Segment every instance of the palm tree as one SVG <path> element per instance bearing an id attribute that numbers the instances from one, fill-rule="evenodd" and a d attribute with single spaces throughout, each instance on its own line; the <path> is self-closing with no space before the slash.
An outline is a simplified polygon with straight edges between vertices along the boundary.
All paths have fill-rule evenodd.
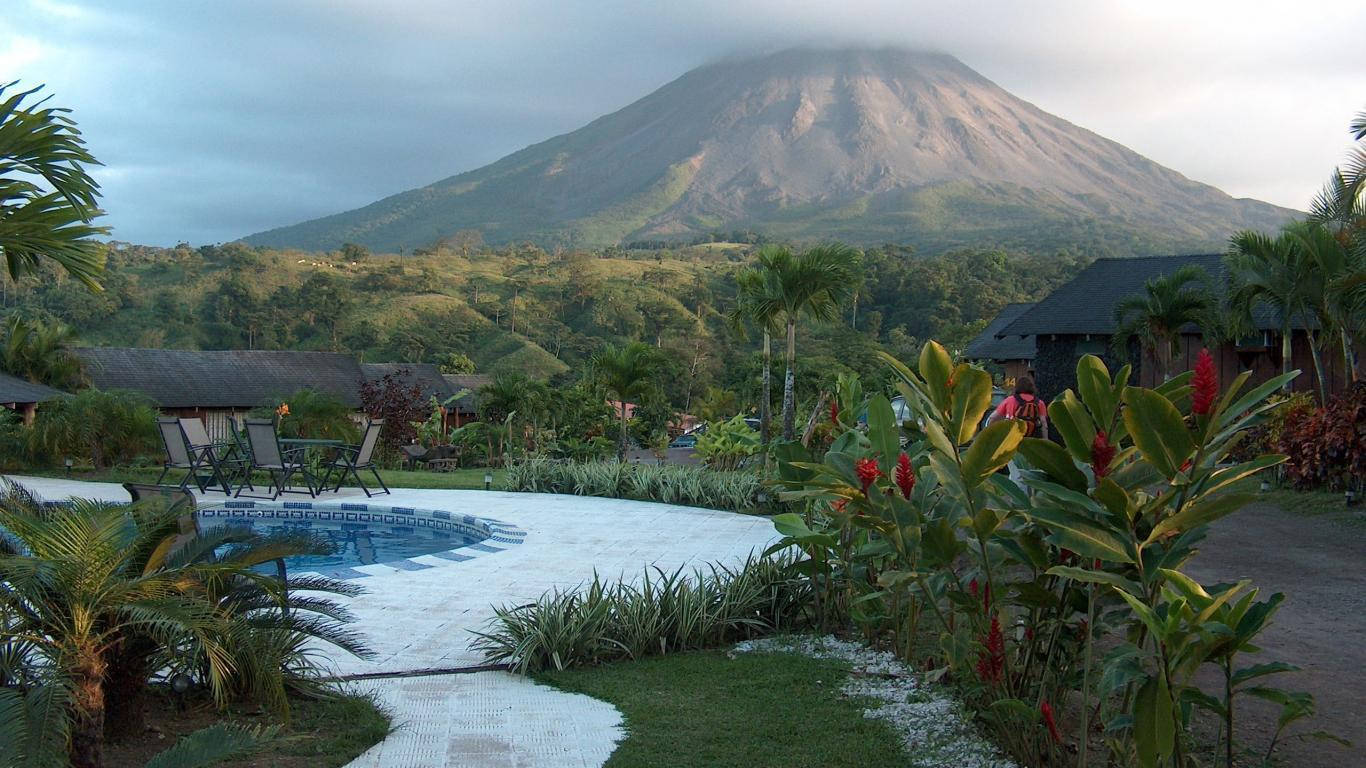
<path id="1" fill-rule="evenodd" d="M 36 318 L 28 319 L 18 314 L 14 314 L 5 320 L 3 327 L 4 339 L 0 351 L 0 369 L 14 376 L 62 389 L 75 389 L 87 384 L 81 360 L 72 353 L 77 338 L 74 329 L 58 321 L 46 321 Z"/>
<path id="2" fill-rule="evenodd" d="M 1353 338 L 1360 335 L 1366 310 L 1366 291 L 1359 290 L 1366 268 L 1366 252 L 1348 246 L 1348 240 L 1341 237 L 1341 233 L 1318 221 L 1310 220 L 1287 225 L 1284 232 L 1294 245 L 1305 268 L 1301 276 L 1301 288 L 1307 314 L 1316 321 L 1316 326 L 1307 329 L 1321 397 L 1327 398 L 1328 384 L 1321 358 L 1321 347 L 1328 347 L 1333 336 L 1339 339 L 1342 358 L 1351 378 L 1355 381 L 1355 356 L 1353 350 Z"/>
<path id="3" fill-rule="evenodd" d="M 763 300 L 766 285 L 765 276 L 760 268 L 756 267 L 741 271 L 736 277 L 738 287 L 737 304 L 729 319 L 733 329 L 743 335 L 746 320 L 762 329 L 762 363 L 759 411 L 761 444 L 767 447 L 771 433 L 771 336 L 778 328 L 779 303 Z"/>
<path id="4" fill-rule="evenodd" d="M 1333 172 L 1325 186 L 1311 203 L 1309 220 L 1328 228 L 1342 249 L 1343 263 L 1329 276 L 1325 284 L 1325 303 L 1338 321 L 1337 328 L 1344 358 L 1351 380 L 1358 381 L 1358 375 L 1353 345 L 1361 342 L 1366 332 L 1366 259 L 1366 112 L 1360 112 L 1352 121 L 1349 132 L 1358 143 L 1349 153 L 1347 161 Z"/>
<path id="5" fill-rule="evenodd" d="M 517 418 L 532 426 L 533 434 L 543 410 L 549 389 L 544 382 L 534 381 L 524 374 L 515 372 L 504 372 L 496 375 L 492 381 L 480 389 L 480 404 L 483 418 L 492 424 L 507 422 L 510 443 L 514 441 L 516 433 L 515 425 Z"/>
<path id="6" fill-rule="evenodd" d="M 829 321 L 837 319 L 841 306 L 848 301 L 856 287 L 860 252 L 843 244 L 827 244 L 811 248 L 796 256 L 787 246 L 765 246 L 759 250 L 756 270 L 759 276 L 751 279 L 757 284 L 745 286 L 752 317 L 781 319 L 786 331 L 786 371 L 783 402 L 783 435 L 786 440 L 794 439 L 796 326 L 800 316 L 804 314 L 816 320 Z"/>
<path id="7" fill-rule="evenodd" d="M 1114 311 L 1116 330 L 1112 341 L 1117 353 L 1122 354 L 1130 339 L 1136 337 L 1154 361 L 1161 379 L 1167 379 L 1171 357 L 1179 340 L 1181 327 L 1198 322 L 1214 302 L 1208 287 L 1208 275 L 1200 266 L 1187 264 L 1166 275 L 1145 281 L 1143 292 L 1126 297 L 1116 304 Z"/>
<path id="8" fill-rule="evenodd" d="M 654 377 L 659 359 L 659 350 L 638 340 L 621 346 L 609 344 L 593 357 L 591 364 L 594 377 L 618 403 L 620 430 L 618 446 L 618 461 L 624 461 L 627 442 L 627 402 L 634 400 L 639 403 L 656 388 Z"/>
<path id="9" fill-rule="evenodd" d="M 81 135 L 67 109 L 41 106 L 46 99 L 24 105 L 40 88 L 6 94 L 16 81 L 0 85 L 0 250 L 12 280 L 36 269 L 42 257 L 51 258 L 92 290 L 98 291 L 105 260 L 102 246 L 91 238 L 108 232 L 108 228 L 89 223 L 102 214 L 96 204 L 100 188 L 84 167 L 99 164 L 86 149 Z"/>
<path id="10" fill-rule="evenodd" d="M 1280 322 L 1282 373 L 1289 372 L 1292 362 L 1292 334 L 1295 321 L 1304 319 L 1306 309 L 1304 276 L 1306 272 L 1301 250 L 1293 238 L 1284 232 L 1274 237 L 1258 232 L 1247 230 L 1234 234 L 1230 242 L 1230 252 L 1225 259 L 1230 282 L 1229 302 L 1231 307 L 1243 316 L 1250 316 L 1255 306 L 1261 303 L 1277 312 Z"/>

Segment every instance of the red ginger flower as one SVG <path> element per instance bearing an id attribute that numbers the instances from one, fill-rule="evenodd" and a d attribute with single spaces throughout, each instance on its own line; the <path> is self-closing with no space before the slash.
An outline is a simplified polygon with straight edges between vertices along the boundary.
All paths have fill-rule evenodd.
<path id="1" fill-rule="evenodd" d="M 1193 414 L 1206 415 L 1210 413 L 1218 394 L 1218 384 L 1215 372 L 1213 359 L 1208 350 L 1203 347 L 1198 356 L 1191 382 L 1193 388 L 1192 397 L 1192 410 Z"/>
<path id="2" fill-rule="evenodd" d="M 863 491 L 866 495 L 869 488 L 882 474 L 875 459 L 867 458 L 857 460 L 855 467 L 856 474 L 862 486 Z"/>
<path id="3" fill-rule="evenodd" d="M 904 451 L 899 454 L 894 475 L 894 481 L 901 491 L 904 498 L 908 500 L 916 484 L 916 476 L 908 456 Z"/>
<path id="4" fill-rule="evenodd" d="M 1050 736 L 1055 743 L 1061 744 L 1062 740 L 1055 721 L 1053 710 L 1049 701 L 1045 700 L 1040 703 L 1040 709 L 1043 719 L 1043 721 L 1049 732 Z"/>
<path id="5" fill-rule="evenodd" d="M 832 424 L 838 424 L 839 406 L 837 399 L 832 399 L 830 405 L 830 420 Z"/>
<path id="6" fill-rule="evenodd" d="M 1091 451 L 1091 465 L 1097 481 L 1109 474 L 1109 466 L 1116 454 L 1116 447 L 1109 443 L 1107 433 L 1103 430 L 1098 430 L 1092 444 Z"/>
<path id="7" fill-rule="evenodd" d="M 999 617 L 993 615 L 989 631 L 983 641 L 983 649 L 979 652 L 976 670 L 979 677 L 983 682 L 999 683 L 1003 676 L 1005 656 L 1004 636 L 1000 626 Z"/>

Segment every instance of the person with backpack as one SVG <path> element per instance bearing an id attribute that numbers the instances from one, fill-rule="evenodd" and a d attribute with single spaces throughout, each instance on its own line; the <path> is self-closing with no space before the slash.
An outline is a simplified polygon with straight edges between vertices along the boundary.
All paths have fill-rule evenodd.
<path id="1" fill-rule="evenodd" d="M 1025 422 L 1025 436 L 1047 438 L 1047 406 L 1035 393 L 1033 380 L 1027 376 L 1021 376 L 1017 379 L 1013 394 L 1002 401 L 988 420 L 988 424 L 1003 419 L 1011 419 Z"/>
<path id="2" fill-rule="evenodd" d="M 1004 419 L 1011 419 L 1025 422 L 1025 437 L 1048 438 L 1047 406 L 1035 393 L 1033 380 L 1027 376 L 1021 376 L 1017 379 L 1013 394 L 1002 401 L 988 420 L 988 424 Z M 1013 459 L 1008 466 L 1008 473 L 1012 480 L 1019 480 L 1019 471 L 1016 463 Z"/>

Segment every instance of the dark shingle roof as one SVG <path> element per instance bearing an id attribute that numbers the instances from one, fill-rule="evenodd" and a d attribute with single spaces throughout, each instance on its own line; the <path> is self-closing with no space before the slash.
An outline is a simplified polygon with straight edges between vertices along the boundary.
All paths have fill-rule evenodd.
<path id="1" fill-rule="evenodd" d="M 971 359 L 1000 361 L 1007 360 L 1031 360 L 1035 357 L 1036 346 L 1034 337 L 1013 335 L 1005 336 L 998 336 L 1002 329 L 1017 319 L 1035 305 L 1032 303 L 1013 303 L 1005 306 L 992 320 L 981 333 L 968 344 L 964 351 L 964 357 Z"/>
<path id="2" fill-rule="evenodd" d="M 464 389 L 470 393 L 459 399 L 456 404 L 460 411 L 466 413 L 476 413 L 478 406 L 478 391 L 492 382 L 492 377 L 485 374 L 443 374 L 445 378 L 455 392 Z"/>
<path id="3" fill-rule="evenodd" d="M 368 363 L 360 365 L 367 380 L 372 382 L 377 381 L 387 375 L 397 373 L 405 384 L 419 386 L 422 390 L 424 400 L 434 396 L 441 403 L 457 391 L 433 364 L 391 363 Z"/>
<path id="4" fill-rule="evenodd" d="M 55 399 L 64 395 L 65 393 L 47 386 L 30 382 L 4 373 L 0 373 L 0 403 L 37 403 Z"/>
<path id="5" fill-rule="evenodd" d="M 342 353 L 262 350 L 181 350 L 126 348 L 86 348 L 76 350 L 93 385 L 100 389 L 123 389 L 141 392 L 164 408 L 231 408 L 267 405 L 300 389 L 309 388 L 335 394 L 351 407 L 360 406 L 359 389 L 364 376 L 356 359 Z"/>
<path id="6" fill-rule="evenodd" d="M 1084 269 L 1072 280 L 1056 289 L 1015 320 L 997 331 L 998 336 L 1040 335 L 1045 334 L 1080 335 L 1086 334 L 1109 335 L 1115 330 L 1114 306 L 1127 296 L 1142 293 L 1146 281 L 1168 274 L 1187 263 L 1201 266 L 1210 276 L 1212 289 L 1223 291 L 1226 279 L 1223 257 L 1219 254 L 1185 255 L 1099 259 Z M 1274 330 L 1280 327 L 1278 314 L 1269 307 L 1261 306 L 1253 311 L 1253 323 L 1258 330 Z"/>

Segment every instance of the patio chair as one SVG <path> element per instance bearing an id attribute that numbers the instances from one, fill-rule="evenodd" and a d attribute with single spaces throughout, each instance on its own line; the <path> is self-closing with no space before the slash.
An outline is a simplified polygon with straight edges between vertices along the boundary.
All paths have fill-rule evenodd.
<path id="1" fill-rule="evenodd" d="M 189 444 L 178 420 L 172 417 L 161 417 L 157 419 L 159 433 L 162 439 L 166 454 L 162 472 L 156 480 L 156 485 L 161 485 L 167 474 L 174 470 L 185 470 L 185 474 L 176 487 L 186 491 L 191 479 L 200 492 L 204 490 L 200 473 L 204 466 L 200 457 L 190 449 Z"/>
<path id="2" fill-rule="evenodd" d="M 373 493 L 364 483 L 359 474 L 360 470 L 370 470 L 385 494 L 390 493 L 372 460 L 385 419 L 374 419 L 368 422 L 362 441 L 358 446 L 343 446 L 338 449 L 336 457 L 328 466 L 322 486 L 330 485 L 330 479 L 333 472 L 338 472 L 337 483 L 333 491 L 339 491 L 348 474 L 354 478 L 356 482 L 368 497 L 379 493 Z"/>
<path id="3" fill-rule="evenodd" d="M 191 451 L 201 464 L 212 468 L 215 487 L 221 487 L 225 495 L 233 494 L 231 481 L 239 475 L 245 476 L 245 482 L 250 485 L 248 459 L 237 451 L 235 444 L 219 442 L 214 442 L 209 436 L 203 421 L 198 418 L 180 418 L 179 423 Z"/>
<path id="4" fill-rule="evenodd" d="M 302 448 L 284 452 L 280 445 L 274 422 L 270 420 L 246 419 L 245 424 L 248 445 L 251 455 L 248 472 L 258 470 L 266 472 L 271 480 L 268 489 L 275 492 L 271 497 L 257 497 L 275 499 L 285 493 L 308 493 L 312 498 L 317 495 L 313 477 L 306 465 L 300 459 L 303 454 Z M 289 481 L 297 475 L 302 476 L 307 490 L 290 489 Z M 245 485 L 237 489 L 235 497 L 241 496 Z"/>

